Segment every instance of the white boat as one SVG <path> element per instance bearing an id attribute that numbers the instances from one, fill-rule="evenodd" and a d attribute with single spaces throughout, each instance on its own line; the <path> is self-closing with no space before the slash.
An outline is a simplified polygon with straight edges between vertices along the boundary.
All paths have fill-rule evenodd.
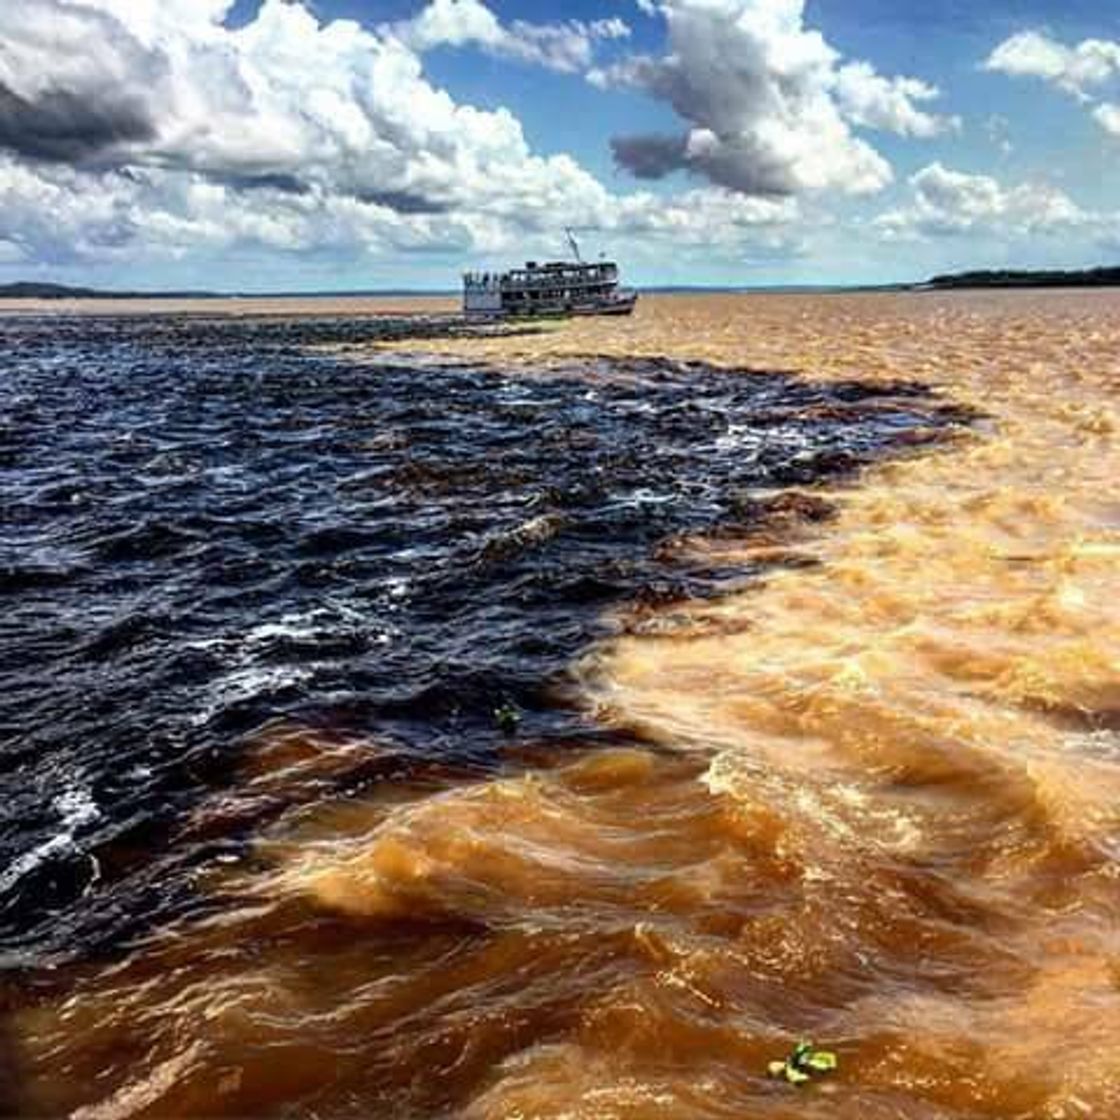
<path id="1" fill-rule="evenodd" d="M 568 230 L 568 239 L 575 259 L 570 261 L 527 262 L 525 266 L 504 272 L 467 272 L 463 274 L 463 312 L 469 318 L 492 318 L 562 317 L 572 315 L 630 315 L 637 301 L 637 293 L 620 289 L 618 267 L 614 261 L 584 262 L 574 237 Z"/>

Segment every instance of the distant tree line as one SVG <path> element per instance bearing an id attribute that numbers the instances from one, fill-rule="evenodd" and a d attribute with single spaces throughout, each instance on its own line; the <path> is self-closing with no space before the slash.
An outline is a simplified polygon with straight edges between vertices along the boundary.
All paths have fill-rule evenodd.
<path id="1" fill-rule="evenodd" d="M 211 296 L 212 293 L 197 291 L 160 292 L 156 291 L 105 291 L 91 288 L 75 287 L 43 282 L 23 282 L 0 285 L 0 298 L 25 298 L 42 299 L 85 298 L 129 299 L 148 298 L 199 298 Z"/>
<path id="2" fill-rule="evenodd" d="M 1097 267 L 1083 270 L 979 270 L 933 276 L 927 286 L 935 288 L 1020 287 L 1096 287 L 1120 285 L 1120 267 Z"/>

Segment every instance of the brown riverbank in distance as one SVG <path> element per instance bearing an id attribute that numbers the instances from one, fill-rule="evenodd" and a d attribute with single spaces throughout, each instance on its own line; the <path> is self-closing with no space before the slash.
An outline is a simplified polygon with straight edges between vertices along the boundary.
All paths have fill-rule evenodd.
<path id="1" fill-rule="evenodd" d="M 662 542 L 718 567 L 758 560 L 762 576 L 713 600 L 658 596 L 613 613 L 607 635 L 570 666 L 571 688 L 604 737 L 560 745 L 514 739 L 497 773 L 463 773 L 434 766 L 339 789 L 326 780 L 392 744 L 333 740 L 316 728 L 276 722 L 244 747 L 229 783 L 183 825 L 209 841 L 257 799 L 293 800 L 254 836 L 250 858 L 214 866 L 196 884 L 212 907 L 113 956 L 61 968 L 8 1018 L 27 1112 L 89 1119 L 284 1115 L 663 1120 L 746 1117 L 775 1120 L 1059 1120 L 1120 1115 L 1120 309 L 1120 291 L 903 293 L 899 294 L 643 296 L 632 319 L 581 319 L 536 335 L 388 343 L 440 362 L 490 363 L 504 371 L 577 368 L 594 396 L 612 358 L 650 357 L 728 367 L 728 378 L 765 370 L 880 387 L 921 382 L 982 418 L 948 442 L 920 442 L 843 483 L 789 488 L 766 527 Z M 838 1053 L 837 1073 L 798 1089 L 765 1075 L 799 1037 Z M 379 304 L 277 305 L 229 314 L 376 314 Z M 776 414 L 726 429 L 739 454 L 750 456 Z M 378 346 L 339 351 L 377 360 Z M 813 406 L 842 419 L 846 403 Z M 514 385 L 503 408 L 522 408 Z"/>

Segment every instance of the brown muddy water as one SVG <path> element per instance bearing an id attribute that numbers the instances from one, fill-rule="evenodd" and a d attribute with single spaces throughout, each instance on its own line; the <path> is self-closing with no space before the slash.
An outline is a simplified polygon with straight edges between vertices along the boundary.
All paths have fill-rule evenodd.
<path id="1" fill-rule="evenodd" d="M 39 885 L 14 901 L 0 1058 L 9 1113 L 94 1118 L 177 1116 L 1066 1118 L 1120 1116 L 1120 405 L 1120 293 L 646 297 L 632 321 L 577 321 L 536 336 L 406 342 L 292 335 L 267 352 L 278 373 L 212 416 L 198 399 L 171 424 L 133 417 L 170 476 L 133 496 L 115 470 L 140 468 L 114 444 L 90 482 L 101 503 L 146 502 L 143 541 L 90 522 L 64 555 L 43 543 L 38 502 L 71 505 L 17 439 L 36 404 L 35 378 L 72 361 L 40 336 L 20 352 L 44 355 L 12 407 L 7 466 L 27 490 L 5 544 L 38 542 L 34 563 L 8 566 L 29 665 L 79 626 L 71 579 L 144 607 L 140 630 L 99 618 L 91 669 L 71 652 L 34 678 L 9 667 L 23 705 L 7 721 L 17 749 L 31 744 L 69 777 L 53 835 L 25 812 L 28 849 L 13 866 Z M 111 747 L 177 812 L 155 829 L 146 808 L 82 766 L 81 738 L 103 735 L 104 710 L 51 739 L 35 691 L 61 687 L 59 710 L 108 685 L 120 690 Z M 238 583 L 163 522 L 197 506 L 203 543 L 234 517 L 252 519 L 255 554 Z M 840 1070 L 805 1087 L 768 1080 L 765 1067 L 802 1037 L 836 1051 Z M 155 356 L 153 378 L 186 349 L 215 385 L 262 342 L 235 336 L 221 355 L 176 336 Z M 153 343 L 101 326 L 74 344 L 146 370 Z M 310 502 L 324 503 L 327 474 L 334 521 L 283 534 L 252 501 L 266 481 L 289 529 Z M 215 463 L 183 439 L 209 422 L 232 457 Z M 285 364 L 293 341 L 331 354 L 312 370 Z M 485 717 L 502 702 L 523 712 L 519 726 L 496 735 Z M 197 469 L 223 490 L 179 493 L 180 473 Z M 117 825 L 66 864 L 99 815 Z M 205 775 L 188 780 L 167 758 L 181 749 Z M 190 880 L 190 901 L 167 903 L 163 882 Z M 247 435 L 230 408 L 273 417 Z M 374 607 L 392 623 L 385 640 L 367 634 Z M 512 409 L 539 439 L 509 437 Z M 145 713 L 143 727 L 117 715 L 129 703 Z"/>

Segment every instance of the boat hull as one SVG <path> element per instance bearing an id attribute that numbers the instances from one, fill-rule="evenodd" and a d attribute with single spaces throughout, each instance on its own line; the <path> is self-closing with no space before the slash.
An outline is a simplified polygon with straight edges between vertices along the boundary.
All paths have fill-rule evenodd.
<path id="1" fill-rule="evenodd" d="M 637 294 L 628 296 L 600 304 L 583 306 L 575 305 L 570 310 L 570 314 L 582 316 L 623 316 L 630 315 L 633 311 L 637 301 Z"/>
<path id="2" fill-rule="evenodd" d="M 637 294 L 631 294 L 614 300 L 582 304 L 550 305 L 540 305 L 530 308 L 523 307 L 492 309 L 465 309 L 466 318 L 477 319 L 501 320 L 555 319 L 572 317 L 605 316 L 627 316 L 633 313 L 637 300 Z"/>

